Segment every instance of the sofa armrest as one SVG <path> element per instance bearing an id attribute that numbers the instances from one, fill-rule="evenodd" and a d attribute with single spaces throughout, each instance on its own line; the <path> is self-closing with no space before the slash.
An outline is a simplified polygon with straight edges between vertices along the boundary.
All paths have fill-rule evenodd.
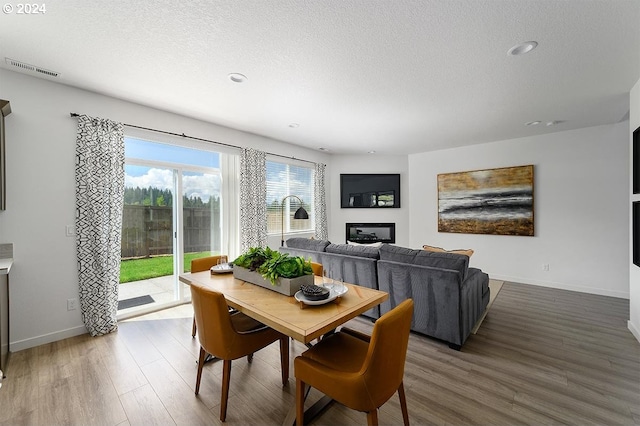
<path id="1" fill-rule="evenodd" d="M 380 260 L 378 264 L 378 279 L 379 289 L 389 293 L 389 298 L 380 305 L 381 315 L 389 311 L 406 299 L 410 298 L 414 299 L 414 314 L 411 330 L 458 345 L 462 344 L 460 321 L 460 298 L 462 282 L 461 273 L 455 270 Z"/>
<path id="2" fill-rule="evenodd" d="M 462 284 L 461 293 L 461 307 L 460 314 L 461 334 L 463 337 L 462 344 L 470 334 L 477 322 L 482 316 L 488 304 L 490 292 L 488 285 L 489 279 L 488 275 L 480 270 L 475 268 L 469 268 L 469 272 Z"/>

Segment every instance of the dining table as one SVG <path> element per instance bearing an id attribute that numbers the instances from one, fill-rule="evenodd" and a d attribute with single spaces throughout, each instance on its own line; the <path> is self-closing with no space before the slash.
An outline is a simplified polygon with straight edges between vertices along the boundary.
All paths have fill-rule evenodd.
<path id="1" fill-rule="evenodd" d="M 308 345 L 316 339 L 333 332 L 344 323 L 360 315 L 388 299 L 389 293 L 349 283 L 343 283 L 342 294 L 325 303 L 309 302 L 305 303 L 303 298 L 285 295 L 269 289 L 235 278 L 232 273 L 222 274 L 204 271 L 179 275 L 179 280 L 188 285 L 198 283 L 223 294 L 229 306 L 298 341 Z M 313 417 L 331 401 L 329 397 L 324 397 L 305 411 L 305 421 Z M 295 421 L 295 406 L 282 424 L 292 425 L 291 420 Z M 324 285 L 322 276 L 314 276 L 315 285 Z"/>
<path id="2" fill-rule="evenodd" d="M 296 340 L 306 344 L 334 330 L 341 325 L 385 301 L 390 296 L 386 292 L 343 282 L 346 291 L 343 295 L 325 304 L 306 305 L 292 296 L 287 296 L 277 292 L 236 278 L 231 274 L 214 274 L 209 271 L 181 274 L 179 280 L 188 285 L 196 282 L 223 294 L 229 306 Z M 315 276 L 315 284 L 323 285 L 323 277 Z"/>

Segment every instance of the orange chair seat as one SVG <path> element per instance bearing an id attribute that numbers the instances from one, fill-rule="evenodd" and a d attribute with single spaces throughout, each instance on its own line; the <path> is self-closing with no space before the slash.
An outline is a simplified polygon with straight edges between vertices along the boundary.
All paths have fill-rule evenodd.
<path id="1" fill-rule="evenodd" d="M 323 338 L 323 344 L 314 346 L 302 354 L 303 357 L 323 364 L 327 371 L 333 370 L 339 375 L 346 373 L 355 373 L 360 370 L 365 360 L 369 346 L 367 342 L 342 332 Z M 317 387 L 310 383 L 312 387 Z"/>
<path id="2" fill-rule="evenodd" d="M 223 294 L 210 289 L 201 284 L 193 283 L 190 288 L 200 346 L 200 350 L 196 380 L 195 395 L 199 393 L 204 361 L 207 353 L 223 360 L 222 388 L 220 402 L 220 419 L 223 423 L 226 418 L 232 360 L 247 356 L 250 362 L 253 353 L 267 346 L 276 341 L 280 341 L 282 385 L 287 384 L 289 377 L 289 337 L 239 312 L 230 312 Z"/>
<path id="3" fill-rule="evenodd" d="M 335 334 L 323 338 L 319 343 L 295 358 L 294 365 L 296 380 L 296 413 L 297 425 L 301 426 L 304 420 L 304 390 L 307 385 L 315 388 L 329 397 L 352 409 L 367 413 L 367 423 L 375 426 L 378 422 L 377 411 L 396 391 L 399 396 L 404 425 L 409 425 L 409 420 L 403 383 L 404 368 L 413 310 L 413 300 L 407 299 L 377 320 L 371 336 L 346 328 Z"/>

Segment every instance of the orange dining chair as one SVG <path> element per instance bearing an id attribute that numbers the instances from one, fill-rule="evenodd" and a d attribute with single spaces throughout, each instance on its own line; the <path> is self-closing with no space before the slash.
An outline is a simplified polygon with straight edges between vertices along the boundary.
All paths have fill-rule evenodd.
<path id="1" fill-rule="evenodd" d="M 311 262 L 312 270 L 314 275 L 317 276 L 323 276 L 323 265 L 319 263 L 313 262 Z"/>
<path id="2" fill-rule="evenodd" d="M 227 258 L 227 255 L 213 255 L 215 256 L 210 256 L 191 260 L 190 268 L 190 272 L 200 272 L 208 270 L 212 267 L 216 265 L 221 258 Z M 196 333 L 196 322 L 194 317 L 192 328 L 192 337 L 196 338 L 195 337 Z"/>
<path id="3" fill-rule="evenodd" d="M 224 295 L 194 282 L 190 287 L 200 347 L 195 393 L 198 396 L 201 380 L 202 370 L 207 353 L 223 360 L 223 370 L 220 409 L 220 419 L 223 423 L 226 418 L 232 360 L 250 355 L 276 341 L 280 342 L 282 382 L 284 386 L 288 382 L 289 374 L 289 340 L 287 336 L 237 311 L 230 313 Z"/>
<path id="4" fill-rule="evenodd" d="M 304 425 L 304 400 L 305 386 L 311 386 L 338 402 L 354 410 L 366 412 L 368 425 L 378 425 L 377 411 L 394 393 L 398 391 L 404 424 L 409 426 L 409 420 L 403 384 L 404 367 L 413 312 L 413 299 L 407 299 L 376 321 L 371 336 L 348 328 L 342 328 L 339 332 L 322 339 L 319 343 L 295 358 L 294 367 L 296 382 L 296 417 L 298 426 Z"/>

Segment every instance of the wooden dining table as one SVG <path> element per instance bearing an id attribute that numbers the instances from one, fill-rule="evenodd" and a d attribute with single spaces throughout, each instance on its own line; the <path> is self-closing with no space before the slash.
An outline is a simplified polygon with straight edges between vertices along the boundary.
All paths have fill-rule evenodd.
<path id="1" fill-rule="evenodd" d="M 389 297 L 388 293 L 348 283 L 344 283 L 348 290 L 341 297 L 321 305 L 303 305 L 292 296 L 286 296 L 275 291 L 234 278 L 233 274 L 216 274 L 209 271 L 181 274 L 179 280 L 189 285 L 196 282 L 223 294 L 229 306 L 300 342 L 308 345 L 314 340 L 334 331 L 339 326 L 383 302 Z M 305 411 L 305 423 L 307 423 L 324 409 L 332 400 L 328 396 L 324 396 Z M 293 406 L 283 421 L 286 426 L 295 425 L 295 406 Z M 315 284 L 323 284 L 323 278 L 315 276 Z"/>
<path id="2" fill-rule="evenodd" d="M 271 290 L 234 278 L 233 274 L 213 274 L 208 271 L 180 274 L 180 281 L 189 285 L 196 282 L 223 294 L 229 306 L 300 342 L 307 344 L 383 302 L 388 298 L 388 293 L 348 283 L 343 284 L 349 289 L 340 297 L 323 305 L 304 306 L 292 296 L 287 296 Z M 315 276 L 316 284 L 322 284 L 323 277 Z"/>

